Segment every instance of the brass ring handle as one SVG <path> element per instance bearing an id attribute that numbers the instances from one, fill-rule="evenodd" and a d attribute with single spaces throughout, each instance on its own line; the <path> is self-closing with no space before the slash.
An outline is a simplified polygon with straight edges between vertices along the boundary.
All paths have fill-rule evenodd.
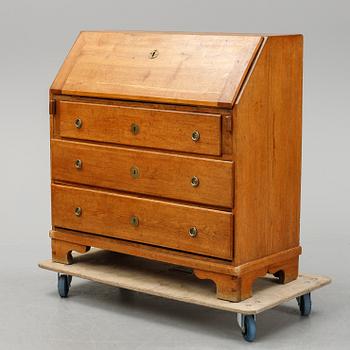
<path id="1" fill-rule="evenodd" d="M 190 237 L 194 238 L 195 237 L 197 236 L 198 232 L 197 228 L 196 227 L 192 227 L 189 229 L 189 233 Z"/>
<path id="2" fill-rule="evenodd" d="M 80 129 L 82 126 L 82 120 L 79 118 L 75 119 L 75 120 L 74 124 L 76 128 Z"/>
<path id="3" fill-rule="evenodd" d="M 77 161 L 76 159 L 74 163 L 75 167 L 75 168 L 80 169 L 82 168 L 82 161 L 79 159 L 77 159 Z"/>
<path id="4" fill-rule="evenodd" d="M 191 183 L 192 187 L 198 187 L 200 182 L 198 177 L 194 176 L 193 176 L 191 180 Z"/>
<path id="5" fill-rule="evenodd" d="M 200 138 L 200 134 L 199 131 L 196 130 L 192 132 L 192 136 L 191 137 L 194 142 L 198 142 Z"/>
<path id="6" fill-rule="evenodd" d="M 82 213 L 82 208 L 80 207 L 76 207 L 74 211 L 75 215 L 78 217 L 80 217 Z"/>
<path id="7" fill-rule="evenodd" d="M 139 218 L 135 215 L 134 215 L 130 217 L 130 224 L 135 227 L 137 227 L 139 224 Z"/>

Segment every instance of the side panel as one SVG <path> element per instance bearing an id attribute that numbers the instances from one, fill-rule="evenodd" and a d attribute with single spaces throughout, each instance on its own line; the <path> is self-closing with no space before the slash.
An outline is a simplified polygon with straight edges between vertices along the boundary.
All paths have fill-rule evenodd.
<path id="1" fill-rule="evenodd" d="M 235 105 L 234 122 L 235 130 L 234 141 L 235 157 L 235 237 L 234 264 L 237 266 L 250 261 L 288 249 L 299 245 L 300 194 L 301 160 L 302 92 L 302 70 L 303 36 L 272 37 L 268 38 L 245 86 Z"/>

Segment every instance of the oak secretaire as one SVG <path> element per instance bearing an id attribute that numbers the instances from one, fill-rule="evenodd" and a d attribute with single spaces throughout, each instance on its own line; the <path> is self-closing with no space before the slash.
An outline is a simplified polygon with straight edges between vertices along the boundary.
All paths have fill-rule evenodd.
<path id="1" fill-rule="evenodd" d="M 72 263 L 71 251 L 86 252 L 91 246 L 188 267 L 200 278 L 213 280 L 217 288 L 217 298 L 239 302 L 252 294 L 252 284 L 257 277 L 273 272 L 283 284 L 298 276 L 300 191 L 301 159 L 302 65 L 303 39 L 301 35 L 272 36 L 255 35 L 125 32 L 81 32 L 50 89 L 52 206 L 52 257 L 55 262 Z"/>

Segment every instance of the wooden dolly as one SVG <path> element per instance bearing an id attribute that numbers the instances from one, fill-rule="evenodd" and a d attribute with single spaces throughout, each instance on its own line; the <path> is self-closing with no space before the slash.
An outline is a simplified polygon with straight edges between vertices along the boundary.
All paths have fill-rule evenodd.
<path id="1" fill-rule="evenodd" d="M 237 313 L 237 320 L 245 340 L 252 341 L 256 338 L 256 315 L 290 300 L 296 298 L 302 316 L 308 316 L 311 311 L 311 292 L 330 283 L 332 279 L 322 276 L 300 274 L 298 279 L 284 285 L 276 283 L 276 278 L 268 275 L 257 280 L 254 286 L 253 297 L 237 303 L 216 299 L 215 285 L 209 281 L 198 280 L 189 270 L 183 268 L 108 251 L 93 249 L 92 251 L 83 255 L 75 255 L 73 265 L 66 265 L 48 260 L 39 263 L 39 267 L 48 270 L 58 272 L 58 291 L 60 296 L 64 298 L 68 296 L 71 281 L 73 276 L 131 290 L 185 302 Z"/>

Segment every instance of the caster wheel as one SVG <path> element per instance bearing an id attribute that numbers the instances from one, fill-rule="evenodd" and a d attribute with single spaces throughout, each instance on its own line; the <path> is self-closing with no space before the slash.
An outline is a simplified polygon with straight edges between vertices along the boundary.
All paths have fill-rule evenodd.
<path id="1" fill-rule="evenodd" d="M 68 296 L 70 286 L 72 278 L 72 276 L 66 275 L 58 275 L 58 292 L 60 296 L 60 297 L 65 298 Z"/>
<path id="2" fill-rule="evenodd" d="M 276 277 L 277 279 L 277 283 L 280 284 L 284 284 L 285 279 L 285 275 L 284 271 L 280 270 L 282 271 L 279 271 L 273 274 L 275 278 Z"/>
<path id="3" fill-rule="evenodd" d="M 246 315 L 238 314 L 237 316 L 237 320 L 240 327 L 242 331 L 242 335 L 245 340 L 249 342 L 253 342 L 255 340 L 256 336 L 256 319 L 254 315 Z"/>
<path id="4" fill-rule="evenodd" d="M 297 298 L 297 300 L 299 307 L 301 316 L 309 316 L 309 315 L 311 312 L 312 305 L 311 300 L 311 295 L 312 294 L 308 293 Z"/>

